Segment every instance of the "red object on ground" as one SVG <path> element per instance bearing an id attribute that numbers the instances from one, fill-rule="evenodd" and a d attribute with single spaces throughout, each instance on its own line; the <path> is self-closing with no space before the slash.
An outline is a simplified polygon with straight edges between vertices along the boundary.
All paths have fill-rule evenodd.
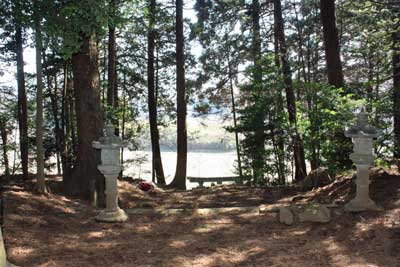
<path id="1" fill-rule="evenodd" d="M 153 190 L 153 185 L 149 183 L 145 182 L 141 181 L 143 182 L 140 182 L 139 187 L 141 190 L 146 192 L 151 190 L 152 188 Z"/>

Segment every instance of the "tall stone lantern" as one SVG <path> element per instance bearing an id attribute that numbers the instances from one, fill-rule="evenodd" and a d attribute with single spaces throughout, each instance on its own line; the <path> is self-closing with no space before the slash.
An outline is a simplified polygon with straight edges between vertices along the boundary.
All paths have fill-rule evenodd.
<path id="1" fill-rule="evenodd" d="M 99 141 L 94 141 L 92 144 L 93 147 L 101 150 L 101 163 L 98 167 L 98 169 L 105 177 L 105 184 L 106 206 L 105 210 L 101 211 L 96 218 L 97 221 L 106 222 L 122 222 L 128 219 L 127 213 L 118 206 L 118 193 L 117 178 L 122 170 L 123 166 L 120 161 L 121 148 L 126 147 L 130 144 L 114 134 L 115 128 L 113 125 L 108 123 L 105 127 L 105 136 L 101 137 Z"/>
<path id="2" fill-rule="evenodd" d="M 357 115 L 357 121 L 355 125 L 349 127 L 345 132 L 345 136 L 351 137 L 354 145 L 352 154 L 350 154 L 350 158 L 356 166 L 357 171 L 356 186 L 356 194 L 355 198 L 345 205 L 345 209 L 352 212 L 356 212 L 368 210 L 378 210 L 379 208 L 371 198 L 370 200 L 369 191 L 370 180 L 369 177 L 369 166 L 373 163 L 375 156 L 373 152 L 373 138 L 378 136 L 378 134 L 375 128 L 368 123 L 368 115 L 363 107 Z"/>

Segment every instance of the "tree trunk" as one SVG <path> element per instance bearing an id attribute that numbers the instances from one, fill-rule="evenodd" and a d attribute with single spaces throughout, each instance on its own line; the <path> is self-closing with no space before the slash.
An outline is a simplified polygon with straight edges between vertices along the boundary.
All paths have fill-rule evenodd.
<path id="1" fill-rule="evenodd" d="M 104 85 L 102 88 L 102 105 L 103 109 L 104 109 L 107 102 L 106 96 L 105 96 L 108 89 L 108 81 L 107 83 L 105 82 L 107 77 L 108 72 L 107 69 L 107 51 L 108 47 L 106 45 L 104 41 L 103 54 L 104 52 L 103 65 L 103 79 Z"/>
<path id="2" fill-rule="evenodd" d="M 61 120 L 62 124 L 61 129 L 62 129 L 63 139 L 61 143 L 61 150 L 62 168 L 63 178 L 70 175 L 71 167 L 69 156 L 68 145 L 70 126 L 69 117 L 69 113 L 68 90 L 68 65 L 69 64 L 65 63 L 63 72 L 63 80 L 62 101 L 62 105 Z"/>
<path id="3" fill-rule="evenodd" d="M 234 92 L 233 81 L 233 74 L 231 68 L 231 64 L 229 54 L 228 52 L 228 65 L 229 79 L 230 85 L 231 105 L 233 118 L 233 122 L 235 131 L 235 141 L 237 157 L 239 175 L 240 177 L 239 182 L 242 183 L 243 175 L 242 170 L 241 157 L 240 152 L 239 137 L 237 129 L 237 123 L 236 108 Z"/>
<path id="4" fill-rule="evenodd" d="M 400 157 L 400 32 L 396 32 L 392 34 L 393 44 L 393 54 L 392 58 L 393 80 L 393 105 L 394 137 L 394 158 L 399 159 Z"/>
<path id="5" fill-rule="evenodd" d="M 323 31 L 323 39 L 325 51 L 328 79 L 329 84 L 337 88 L 344 88 L 344 80 L 340 55 L 340 49 L 338 31 L 336 26 L 335 9 L 335 0 L 321 0 L 320 3 L 321 18 Z M 337 158 L 334 159 L 340 167 L 351 168 L 353 162 L 349 159 L 352 145 L 350 138 L 346 138 L 344 134 L 344 130 L 338 130 L 334 135 L 334 139 L 339 145 L 340 153 L 337 154 Z"/>
<path id="6" fill-rule="evenodd" d="M 52 91 L 52 84 L 51 80 L 52 78 L 49 72 L 45 66 L 46 70 L 47 74 L 47 83 L 49 98 L 50 96 L 51 109 L 54 121 L 54 131 L 56 142 L 56 152 L 57 174 L 60 175 L 61 173 L 60 161 L 60 157 L 59 156 L 62 149 L 61 148 L 61 144 L 63 137 L 64 133 L 63 135 L 61 128 L 60 130 L 60 124 L 59 120 L 58 113 L 57 94 L 58 90 L 56 74 L 54 74 L 54 94 Z M 43 60 L 46 66 L 47 66 L 45 53 L 43 50 Z"/>
<path id="7" fill-rule="evenodd" d="M 176 85 L 177 89 L 177 160 L 175 176 L 170 186 L 176 188 L 186 190 L 187 160 L 187 140 L 186 117 L 186 101 L 185 78 L 185 71 L 184 44 L 183 21 L 183 0 L 176 0 L 176 53 L 177 75 Z"/>
<path id="8" fill-rule="evenodd" d="M 34 2 L 35 8 L 35 38 L 36 60 L 37 91 L 36 100 L 36 143 L 37 175 L 36 179 L 37 179 L 36 189 L 41 193 L 46 193 L 47 191 L 45 182 L 44 163 L 43 133 L 43 88 L 42 65 L 42 59 L 41 55 L 42 47 L 42 37 L 38 6 L 36 6 L 37 2 Z"/>
<path id="9" fill-rule="evenodd" d="M 116 79 L 116 45 L 115 26 L 111 24 L 109 25 L 108 46 L 108 77 L 107 100 L 107 105 L 110 107 L 114 107 L 115 100 L 114 91 L 115 93 Z M 113 16 L 115 12 L 115 0 L 110 0 L 110 15 Z"/>
<path id="10" fill-rule="evenodd" d="M 108 79 L 107 98 L 107 102 L 108 108 L 111 108 L 112 114 L 110 118 L 112 122 L 115 127 L 115 135 L 119 136 L 118 118 L 115 113 L 118 108 L 118 99 L 117 76 L 117 54 L 116 33 L 116 29 L 114 23 L 110 23 L 108 29 L 109 27 L 108 54 Z M 110 17 L 115 19 L 117 7 L 117 0 L 110 0 Z"/>
<path id="11" fill-rule="evenodd" d="M 98 171 L 97 166 L 100 161 L 100 152 L 92 147 L 92 142 L 98 140 L 102 136 L 103 122 L 103 114 L 101 109 L 97 43 L 96 45 L 95 36 L 90 36 L 82 35 L 82 43 L 79 51 L 72 55 L 72 66 L 76 106 L 76 114 L 78 135 L 77 158 L 71 178 L 67 180 L 66 187 L 67 193 L 80 196 L 86 199 L 91 200 L 93 205 L 100 206 L 104 206 L 105 201 L 104 196 L 104 191 L 105 187 L 103 175 Z"/>
<path id="12" fill-rule="evenodd" d="M 253 74 L 253 92 L 254 102 L 260 101 L 260 97 L 264 94 L 263 90 L 262 77 L 261 49 L 260 21 L 260 4 L 258 0 L 253 0 L 251 7 L 252 29 L 252 57 L 254 69 Z M 259 110 L 259 113 L 255 115 L 259 118 L 259 123 L 255 127 L 254 138 L 255 142 L 257 142 L 252 160 L 253 182 L 259 182 L 264 180 L 264 169 L 265 161 L 264 157 L 265 151 L 265 141 L 264 126 L 265 114 L 264 110 Z"/>
<path id="13" fill-rule="evenodd" d="M 286 183 L 286 175 L 285 152 L 285 141 L 283 128 L 284 114 L 285 113 L 284 108 L 284 101 L 281 90 L 277 85 L 276 96 L 276 106 L 275 119 L 274 124 L 278 126 L 276 130 L 276 139 L 277 153 L 278 165 L 277 163 L 278 169 L 278 175 L 279 181 L 282 185 Z M 281 70 L 280 58 L 279 43 L 277 27 L 276 22 L 274 25 L 274 57 L 275 65 L 278 70 Z M 275 131 L 272 136 L 275 140 Z"/>
<path id="14" fill-rule="evenodd" d="M 280 52 L 282 67 L 282 72 L 284 80 L 285 86 L 286 95 L 289 121 L 292 128 L 293 134 L 293 144 L 295 167 L 295 180 L 298 181 L 304 179 L 307 174 L 305 161 L 303 141 L 297 130 L 297 120 L 296 101 L 293 88 L 291 75 L 291 71 L 288 59 L 288 55 L 285 38 L 283 19 L 282 20 L 281 0 L 274 0 L 274 17 L 276 25 L 277 35 L 279 42 Z"/>
<path id="15" fill-rule="evenodd" d="M 54 102 L 53 106 L 53 111 L 57 118 L 56 119 L 56 127 L 55 132 L 56 130 L 57 159 L 57 174 L 61 176 L 61 162 L 60 158 L 62 151 L 62 143 L 64 138 L 64 134 L 63 129 L 60 125 L 60 122 L 58 114 L 59 113 L 58 108 L 58 88 L 57 73 L 55 73 L 54 76 L 54 89 L 53 102 Z"/>
<path id="16" fill-rule="evenodd" d="M 76 108 L 75 100 L 75 96 L 72 77 L 68 77 L 67 84 L 67 92 L 68 96 L 69 108 L 68 106 L 69 112 L 70 134 L 72 149 L 73 154 L 72 152 L 73 157 L 72 160 L 74 166 L 76 162 L 77 148 L 77 144 L 76 125 L 76 121 L 75 106 Z"/>
<path id="17" fill-rule="evenodd" d="M 124 141 L 125 137 L 125 133 L 126 115 L 126 108 L 127 104 L 126 95 L 126 74 L 127 73 L 123 72 L 123 76 L 122 93 L 122 109 L 121 128 L 121 137 Z M 124 160 L 124 148 L 122 148 L 121 155 L 121 164 L 123 164 Z M 121 176 L 123 176 L 122 174 L 121 172 Z"/>
<path id="18" fill-rule="evenodd" d="M 150 129 L 152 148 L 152 162 L 153 172 L 156 178 L 158 183 L 162 185 L 166 185 L 162 162 L 159 140 L 159 135 L 157 117 L 157 107 L 155 95 L 155 71 L 154 64 L 155 32 L 154 28 L 156 12 L 156 0 L 149 0 L 149 20 L 148 43 L 147 81 L 148 89 L 148 99 L 149 117 Z"/>
<path id="19" fill-rule="evenodd" d="M 0 117 L 0 132 L 2 141 L 3 159 L 4 163 L 5 173 L 6 176 L 10 175 L 10 171 L 8 153 L 8 145 L 6 123 L 7 123 L 5 118 L 4 117 Z"/>
<path id="20" fill-rule="evenodd" d="M 329 84 L 334 86 L 338 88 L 344 87 L 344 82 L 341 59 L 340 58 L 340 49 L 338 35 L 338 31 L 336 26 L 335 9 L 335 0 L 320 0 L 320 7 L 321 17 L 323 32 L 323 41 L 325 49 L 326 60 L 327 66 L 328 80 Z"/>
<path id="21" fill-rule="evenodd" d="M 16 49 L 17 71 L 18 97 L 18 115 L 20 140 L 20 151 L 21 155 L 22 171 L 23 179 L 26 180 L 28 179 L 28 130 L 27 107 L 27 101 L 25 85 L 24 63 L 23 54 L 23 47 L 22 30 L 21 26 L 17 25 L 16 28 L 16 32 L 15 36 L 16 40 Z"/>

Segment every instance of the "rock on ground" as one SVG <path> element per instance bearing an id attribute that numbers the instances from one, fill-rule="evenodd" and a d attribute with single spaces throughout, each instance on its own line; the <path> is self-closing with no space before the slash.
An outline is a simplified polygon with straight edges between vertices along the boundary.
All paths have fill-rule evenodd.
<path id="1" fill-rule="evenodd" d="M 294 222 L 294 216 L 290 208 L 286 207 L 281 207 L 279 210 L 279 222 L 288 225 L 292 225 Z"/>
<path id="2" fill-rule="evenodd" d="M 331 183 L 332 181 L 327 168 L 320 167 L 314 170 L 313 170 L 306 176 L 304 180 L 299 183 L 299 187 L 304 191 L 306 191 L 311 190 L 311 189 L 325 186 Z"/>
<path id="3" fill-rule="evenodd" d="M 296 205 L 284 207 L 279 208 L 279 222 L 287 225 L 291 225 L 297 222 L 305 222 L 326 223 L 331 221 L 330 211 L 326 205 L 315 203 L 311 203 L 304 205 Z"/>

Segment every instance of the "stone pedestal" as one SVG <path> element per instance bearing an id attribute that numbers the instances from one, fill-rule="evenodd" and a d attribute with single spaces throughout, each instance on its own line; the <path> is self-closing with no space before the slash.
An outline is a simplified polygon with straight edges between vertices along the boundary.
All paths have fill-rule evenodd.
<path id="1" fill-rule="evenodd" d="M 122 222 L 127 220 L 128 218 L 127 214 L 118 206 L 118 188 L 117 179 L 124 166 L 120 162 L 120 154 L 121 148 L 126 146 L 129 144 L 122 140 L 114 134 L 115 127 L 109 124 L 105 128 L 105 136 L 101 138 L 98 142 L 93 142 L 93 147 L 101 150 L 101 163 L 98 167 L 99 171 L 105 176 L 105 184 L 106 206 L 105 210 L 101 211 L 96 218 L 97 221 L 104 222 Z"/>
<path id="2" fill-rule="evenodd" d="M 122 169 L 122 165 L 117 166 L 107 165 L 99 165 L 98 168 L 101 173 L 105 176 L 106 209 L 100 212 L 96 218 L 97 221 L 106 222 L 122 222 L 127 221 L 128 217 L 124 210 L 120 209 L 118 205 L 118 189 L 117 178 L 119 174 Z"/>
<path id="3" fill-rule="evenodd" d="M 370 186 L 369 168 L 374 159 L 375 156 L 373 152 L 373 138 L 377 136 L 377 132 L 368 122 L 368 114 L 362 109 L 361 112 L 357 114 L 357 124 L 349 128 L 345 133 L 346 137 L 351 137 L 354 145 L 353 150 L 355 151 L 350 155 L 350 159 L 355 163 L 357 169 L 356 188 L 356 194 L 355 198 L 345 205 L 345 209 L 352 212 L 358 212 L 368 210 L 379 210 L 379 208 L 369 196 L 369 184 Z"/>
<path id="4" fill-rule="evenodd" d="M 370 200 L 369 191 L 370 180 L 369 177 L 369 169 L 370 165 L 356 165 L 357 167 L 356 193 L 355 198 L 345 205 L 345 209 L 352 212 L 358 212 L 368 210 L 379 210 L 379 208 L 371 198 Z"/>

